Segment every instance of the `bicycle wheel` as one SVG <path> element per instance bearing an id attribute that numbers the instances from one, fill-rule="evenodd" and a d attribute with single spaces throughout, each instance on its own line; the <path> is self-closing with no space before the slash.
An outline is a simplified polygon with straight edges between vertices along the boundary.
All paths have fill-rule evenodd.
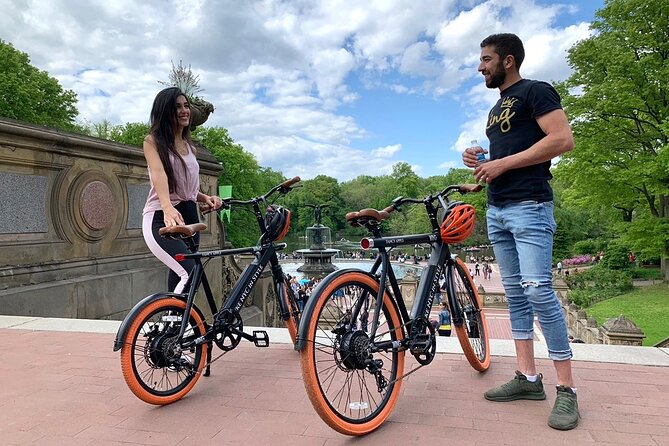
<path id="1" fill-rule="evenodd" d="M 458 257 L 454 266 L 451 270 L 451 277 L 453 281 L 453 290 L 464 321 L 459 324 L 454 324 L 454 329 L 458 337 L 459 342 L 468 361 L 475 370 L 482 372 L 487 370 L 490 365 L 490 358 L 489 337 L 487 323 L 476 287 L 465 265 Z"/>
<path id="2" fill-rule="evenodd" d="M 293 344 L 295 344 L 300 318 L 300 309 L 295 295 L 287 280 L 282 284 L 283 290 L 282 296 L 285 307 L 290 311 L 290 318 L 284 321 L 284 322 L 288 331 Z"/>
<path id="3" fill-rule="evenodd" d="M 131 391 L 140 399 L 150 404 L 163 405 L 172 403 L 180 399 L 191 390 L 199 378 L 206 361 L 206 343 L 195 345 L 186 350 L 181 348 L 184 342 L 191 341 L 205 334 L 204 322 L 195 309 L 191 309 L 190 316 L 185 322 L 185 302 L 177 299 L 165 297 L 149 303 L 137 315 L 130 325 L 121 353 L 121 365 L 124 378 Z M 182 323 L 187 324 L 184 337 L 179 340 L 178 336 Z"/>
<path id="4" fill-rule="evenodd" d="M 396 342 L 394 348 L 390 343 L 403 339 L 400 315 L 389 295 L 385 293 L 379 313 L 379 324 L 374 339 L 369 339 L 376 310 L 375 302 L 379 286 L 377 281 L 362 271 L 343 272 L 310 298 L 315 300 L 313 313 L 307 322 L 306 344 L 301 353 L 301 366 L 306 390 L 312 404 L 319 415 L 329 426 L 341 433 L 349 435 L 364 435 L 379 427 L 389 415 L 397 402 L 401 386 L 401 378 L 404 368 L 404 351 L 398 351 Z M 372 352 L 371 344 L 380 345 L 381 341 L 386 345 L 378 351 Z"/>

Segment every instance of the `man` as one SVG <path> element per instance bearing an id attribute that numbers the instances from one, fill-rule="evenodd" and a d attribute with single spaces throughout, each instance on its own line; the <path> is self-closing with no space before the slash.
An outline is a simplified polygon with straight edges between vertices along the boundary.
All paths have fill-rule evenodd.
<path id="1" fill-rule="evenodd" d="M 548 420 L 549 426 L 562 430 L 572 429 L 578 425 L 579 413 L 571 369 L 571 352 L 564 315 L 552 286 L 551 268 L 553 237 L 556 227 L 553 215 L 553 194 L 549 185 L 551 160 L 573 148 L 573 136 L 557 92 L 548 83 L 523 79 L 518 72 L 525 56 L 521 40 L 513 34 L 495 34 L 481 41 L 479 72 L 484 76 L 487 87 L 499 89 L 501 97 L 489 114 L 486 133 L 490 142 L 490 161 L 477 162 L 477 153 L 486 151 L 479 147 L 468 147 L 463 154 L 464 165 L 474 168 L 475 180 L 488 183 L 488 205 L 487 218 L 488 230 L 507 297 L 517 360 L 518 370 L 514 379 L 485 393 L 485 398 L 492 401 L 510 401 L 518 399 L 546 399 L 541 377 L 535 367 L 533 320 L 536 311 L 557 376 L 557 399 Z"/>

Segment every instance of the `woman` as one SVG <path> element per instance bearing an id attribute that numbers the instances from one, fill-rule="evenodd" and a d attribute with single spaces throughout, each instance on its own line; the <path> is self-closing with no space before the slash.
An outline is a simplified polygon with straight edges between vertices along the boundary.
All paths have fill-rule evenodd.
<path id="1" fill-rule="evenodd" d="M 449 337 L 451 334 L 451 319 L 447 301 L 445 299 L 442 303 L 442 309 L 439 315 L 439 319 L 438 334 L 441 336 L 445 336 Z"/>
<path id="2" fill-rule="evenodd" d="M 207 195 L 199 192 L 199 166 L 195 155 L 196 149 L 190 137 L 190 105 L 184 94 L 178 88 L 170 87 L 159 92 L 154 101 L 151 113 L 149 134 L 144 139 L 143 150 L 147 162 L 151 188 L 144 208 L 142 229 L 145 241 L 152 253 L 170 269 L 168 277 L 168 289 L 181 294 L 186 284 L 189 273 L 194 265 L 192 260 L 177 262 L 174 258 L 175 253 L 188 253 L 187 245 L 181 240 L 166 239 L 158 234 L 159 228 L 200 222 L 196 202 L 202 202 L 217 210 L 222 204 L 220 197 Z"/>

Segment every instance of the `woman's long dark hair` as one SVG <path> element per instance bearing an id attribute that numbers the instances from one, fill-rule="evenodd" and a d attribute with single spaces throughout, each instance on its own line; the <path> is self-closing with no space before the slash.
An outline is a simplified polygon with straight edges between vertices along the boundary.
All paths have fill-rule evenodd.
<path id="1" fill-rule="evenodd" d="M 178 87 L 170 87 L 162 90 L 158 93 L 154 100 L 151 112 L 150 121 L 150 128 L 149 132 L 152 136 L 168 180 L 169 192 L 173 193 L 177 188 L 174 172 L 170 159 L 170 153 L 181 162 L 185 173 L 188 174 L 185 162 L 175 146 L 175 131 L 178 120 L 176 103 L 179 96 L 184 96 L 188 100 L 184 93 Z M 191 148 L 194 148 L 190 135 L 190 127 L 186 126 L 183 130 L 181 137 L 188 142 Z"/>

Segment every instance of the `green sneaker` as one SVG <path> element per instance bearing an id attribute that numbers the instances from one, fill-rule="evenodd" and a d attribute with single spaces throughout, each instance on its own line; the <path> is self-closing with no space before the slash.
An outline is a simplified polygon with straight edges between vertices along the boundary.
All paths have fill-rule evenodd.
<path id="1" fill-rule="evenodd" d="M 577 396 L 570 387 L 563 386 L 557 386 L 557 397 L 553 408 L 548 420 L 548 425 L 554 429 L 563 430 L 569 430 L 574 428 L 578 425 L 580 416 L 578 408 Z"/>
<path id="2" fill-rule="evenodd" d="M 511 401 L 520 399 L 537 400 L 544 400 L 546 397 L 543 387 L 541 374 L 539 374 L 536 382 L 529 382 L 523 373 L 516 371 L 516 377 L 508 382 L 485 392 L 484 396 L 487 400 L 501 402 Z"/>

